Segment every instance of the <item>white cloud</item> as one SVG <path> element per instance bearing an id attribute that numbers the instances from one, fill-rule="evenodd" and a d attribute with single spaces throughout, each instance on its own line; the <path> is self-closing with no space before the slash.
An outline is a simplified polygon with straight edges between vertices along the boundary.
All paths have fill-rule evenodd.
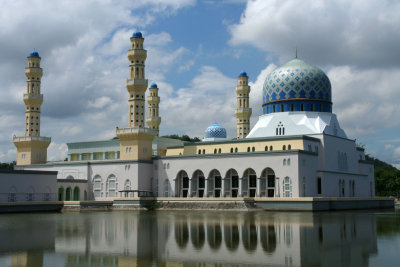
<path id="1" fill-rule="evenodd" d="M 400 112 L 400 105 L 398 105 L 398 99 L 400 99 L 400 92 L 396 85 L 400 84 L 400 69 L 372 69 L 362 70 L 348 66 L 338 66 L 330 69 L 327 73 L 332 85 L 333 107 L 333 111 L 337 114 L 342 127 L 345 129 L 349 136 L 363 136 L 382 132 L 386 129 L 394 128 L 400 126 L 400 122 L 397 117 Z"/>
<path id="2" fill-rule="evenodd" d="M 53 142 L 49 145 L 48 150 L 48 156 L 47 160 L 50 161 L 57 161 L 64 160 L 67 156 L 67 145 L 64 143 L 60 144 Z"/>
<path id="3" fill-rule="evenodd" d="M 101 96 L 103 97 L 99 97 L 93 101 L 89 101 L 88 104 L 89 107 L 98 108 L 104 108 L 104 107 L 112 102 L 110 98 L 106 96 Z"/>
<path id="4" fill-rule="evenodd" d="M 239 23 L 230 26 L 229 30 L 231 34 L 230 44 L 235 45 L 249 44 L 265 51 L 272 52 L 283 63 L 294 56 L 295 47 L 299 48 L 300 57 L 318 65 L 332 64 L 336 65 L 379 66 L 398 65 L 398 58 L 400 58 L 400 50 L 396 48 L 400 42 L 399 28 L 400 18 L 397 14 L 400 12 L 400 1 L 382 1 L 378 0 L 368 1 L 350 1 L 344 0 L 334 1 L 310 0 L 306 1 L 290 0 L 286 1 L 276 0 L 267 1 L 263 0 L 252 0 L 247 2 L 246 8 L 241 17 Z"/>

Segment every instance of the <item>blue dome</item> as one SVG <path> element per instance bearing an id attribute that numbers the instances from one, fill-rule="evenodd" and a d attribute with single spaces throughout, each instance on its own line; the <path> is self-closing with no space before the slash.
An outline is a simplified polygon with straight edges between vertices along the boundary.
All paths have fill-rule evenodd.
<path id="1" fill-rule="evenodd" d="M 36 51 L 34 50 L 30 52 L 29 57 L 39 57 L 39 53 Z"/>
<path id="2" fill-rule="evenodd" d="M 217 123 L 214 123 L 206 129 L 206 138 L 227 138 L 226 129 Z"/>
<path id="3" fill-rule="evenodd" d="M 151 84 L 150 88 L 157 88 L 157 84 L 156 83 L 152 83 L 154 84 Z"/>
<path id="4" fill-rule="evenodd" d="M 142 35 L 143 34 L 139 31 L 135 31 L 132 35 L 133 38 L 143 38 Z"/>
<path id="5" fill-rule="evenodd" d="M 242 71 L 239 75 L 239 77 L 247 77 L 247 73 L 244 71 Z"/>
<path id="6" fill-rule="evenodd" d="M 332 107 L 331 96 L 331 84 L 328 77 L 322 70 L 299 59 L 294 59 L 276 69 L 267 76 L 263 86 L 263 106 L 265 114 L 276 112 L 291 111 L 312 111 L 331 112 Z"/>

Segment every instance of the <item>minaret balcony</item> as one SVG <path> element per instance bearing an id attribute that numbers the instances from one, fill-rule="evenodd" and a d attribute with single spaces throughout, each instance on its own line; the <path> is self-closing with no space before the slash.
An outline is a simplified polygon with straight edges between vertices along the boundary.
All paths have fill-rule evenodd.
<path id="1" fill-rule="evenodd" d="M 250 116 L 252 112 L 252 109 L 250 108 L 238 108 L 236 109 L 235 110 L 235 114 L 238 115 L 238 114 L 243 115 L 248 115 Z"/>
<path id="2" fill-rule="evenodd" d="M 128 58 L 131 62 L 133 60 L 137 60 L 144 61 L 146 59 L 147 55 L 147 51 L 143 49 L 131 49 L 129 50 L 128 51 Z"/>
<path id="3" fill-rule="evenodd" d="M 116 128 L 116 133 L 117 135 L 124 134 L 136 134 L 140 133 L 151 134 L 155 134 L 155 131 L 152 130 L 148 128 L 136 127 L 131 127 L 133 128 L 127 127 L 125 128 Z"/>
<path id="4" fill-rule="evenodd" d="M 147 90 L 148 80 L 146 79 L 127 79 L 127 85 L 145 85 L 146 87 Z"/>
<path id="5" fill-rule="evenodd" d="M 33 141 L 47 142 L 51 142 L 51 138 L 50 137 L 34 136 L 14 136 L 13 138 L 13 142 Z"/>
<path id="6" fill-rule="evenodd" d="M 41 77 L 43 72 L 41 68 L 37 67 L 28 67 L 26 68 L 25 69 L 25 74 L 31 74 L 29 75 L 33 74 L 38 75 Z"/>
<path id="7" fill-rule="evenodd" d="M 24 99 L 32 99 L 30 98 L 41 99 L 42 101 L 43 97 L 43 94 L 24 94 Z"/>
<path id="8" fill-rule="evenodd" d="M 161 121 L 161 117 L 148 117 L 147 116 L 146 121 L 157 121 L 155 122 Z"/>
<path id="9" fill-rule="evenodd" d="M 156 96 L 148 96 L 147 99 L 148 102 L 153 104 L 157 104 L 160 103 L 160 97 Z"/>

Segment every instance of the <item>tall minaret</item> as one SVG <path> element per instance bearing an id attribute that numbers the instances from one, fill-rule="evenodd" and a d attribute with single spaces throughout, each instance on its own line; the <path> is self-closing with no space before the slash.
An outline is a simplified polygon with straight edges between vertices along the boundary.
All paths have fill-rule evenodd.
<path id="1" fill-rule="evenodd" d="M 40 109 L 43 102 L 43 95 L 40 88 L 42 74 L 43 74 L 40 64 L 41 59 L 37 51 L 32 51 L 28 57 L 28 66 L 25 70 L 25 74 L 27 78 L 27 91 L 24 95 L 24 101 L 26 106 L 25 111 L 25 136 L 14 136 L 13 141 L 17 149 L 17 165 L 26 165 L 40 163 L 45 163 L 47 160 L 47 149 L 52 139 L 48 137 L 40 137 Z"/>
<path id="2" fill-rule="evenodd" d="M 240 72 L 238 79 L 238 85 L 236 86 L 237 102 L 237 107 L 235 113 L 237 120 L 237 138 L 240 139 L 244 138 L 248 135 L 250 128 L 250 117 L 252 113 L 252 109 L 249 106 L 249 99 L 250 87 L 248 84 L 248 77 L 246 72 Z"/>
<path id="3" fill-rule="evenodd" d="M 129 68 L 129 77 L 126 84 L 127 90 L 129 94 L 129 127 L 125 128 L 117 128 L 116 133 L 120 141 L 120 159 L 125 160 L 142 160 L 151 159 L 152 153 L 152 142 L 155 132 L 145 127 L 145 95 L 147 88 L 148 82 L 145 78 L 145 62 L 147 55 L 147 51 L 143 47 L 144 39 L 141 32 L 135 31 L 130 39 L 131 43 L 131 48 L 128 52 L 128 59 L 130 63 Z"/>
<path id="4" fill-rule="evenodd" d="M 149 96 L 147 97 L 148 107 L 148 116 L 146 121 L 149 128 L 155 131 L 156 132 L 156 136 L 159 136 L 159 126 L 161 122 L 161 117 L 159 117 L 159 108 L 160 98 L 158 95 L 158 90 L 157 84 L 153 83 L 149 88 L 150 92 Z"/>

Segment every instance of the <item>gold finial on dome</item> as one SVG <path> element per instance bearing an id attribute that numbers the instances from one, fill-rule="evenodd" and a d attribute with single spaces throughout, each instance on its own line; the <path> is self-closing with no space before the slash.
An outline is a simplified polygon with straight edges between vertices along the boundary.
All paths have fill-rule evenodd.
<path id="1" fill-rule="evenodd" d="M 299 58 L 298 57 L 298 51 L 296 46 L 295 51 L 295 59 Z"/>

